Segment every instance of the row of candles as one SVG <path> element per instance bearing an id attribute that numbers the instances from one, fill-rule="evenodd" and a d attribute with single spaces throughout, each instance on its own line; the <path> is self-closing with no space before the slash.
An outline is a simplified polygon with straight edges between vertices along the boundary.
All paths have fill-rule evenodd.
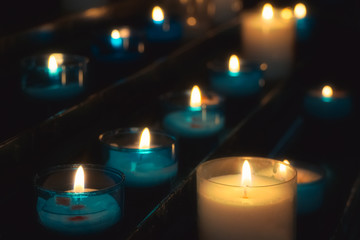
<path id="1" fill-rule="evenodd" d="M 265 4 L 261 15 L 250 12 L 242 15 L 242 32 L 245 61 L 234 53 L 228 60 L 214 61 L 209 64 L 211 87 L 218 93 L 202 93 L 198 86 L 194 86 L 190 94 L 182 95 L 189 98 L 190 103 L 167 112 L 162 121 L 165 132 L 137 128 L 112 130 L 99 135 L 99 141 L 104 147 L 106 166 L 86 165 L 57 166 L 37 175 L 36 180 L 38 192 L 37 210 L 40 222 L 45 227 L 60 233 L 71 234 L 89 234 L 103 231 L 117 224 L 123 218 L 124 187 L 137 189 L 154 188 L 167 184 L 176 177 L 178 170 L 178 161 L 176 157 L 176 143 L 178 139 L 203 139 L 219 134 L 225 125 L 225 115 L 221 110 L 222 96 L 239 98 L 260 93 L 266 80 L 280 79 L 288 75 L 291 67 L 294 30 L 291 10 L 274 11 L 270 4 Z M 315 213 L 321 206 L 326 182 L 326 174 L 321 167 L 294 161 L 290 163 L 272 159 L 253 157 L 228 157 L 210 161 L 200 164 L 197 169 L 197 184 L 199 231 L 202 239 L 235 239 L 239 238 L 294 239 L 296 208 L 299 214 Z M 48 79 L 57 84 L 31 86 L 24 78 L 24 90 L 30 95 L 46 99 L 50 97 L 59 98 L 69 92 L 74 95 L 82 89 L 87 60 L 78 56 L 74 57 L 60 54 L 47 55 L 47 65 L 40 67 L 36 66 L 35 80 Z M 351 112 L 351 99 L 346 93 L 333 90 L 329 85 L 324 88 L 309 92 L 304 99 L 305 109 L 315 116 L 323 118 L 334 118 L 345 117 Z M 125 49 L 129 46 L 130 32 L 124 28 L 112 31 L 110 42 L 113 47 Z M 171 23 L 165 21 L 160 9 L 154 7 L 155 38 L 175 27 Z M 166 102 L 171 103 L 172 94 Z M 69 83 L 74 84 L 69 91 Z"/>

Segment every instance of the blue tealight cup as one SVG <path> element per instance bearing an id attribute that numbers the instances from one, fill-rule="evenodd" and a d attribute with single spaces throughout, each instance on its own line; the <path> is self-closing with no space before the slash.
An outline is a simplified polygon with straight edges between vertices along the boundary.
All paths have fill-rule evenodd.
<path id="1" fill-rule="evenodd" d="M 209 62 L 207 66 L 209 71 L 211 88 L 218 93 L 224 96 L 229 97 L 235 98 L 251 96 L 257 94 L 261 91 L 265 84 L 263 76 L 264 71 L 262 71 L 259 63 L 245 61 L 241 61 L 240 66 L 240 71 L 234 72 L 229 71 L 227 64 L 229 62 L 225 61 L 215 61 Z"/>
<path id="2" fill-rule="evenodd" d="M 50 168 L 37 174 L 35 178 L 35 184 L 37 192 L 37 199 L 36 208 L 40 224 L 47 229 L 58 234 L 71 235 L 91 235 L 101 233 L 110 229 L 117 225 L 121 220 L 124 212 L 124 174 L 115 169 L 92 164 L 82 164 L 85 176 L 85 191 L 79 193 L 73 191 L 75 173 L 79 165 L 74 163 L 73 165 L 61 165 Z"/>

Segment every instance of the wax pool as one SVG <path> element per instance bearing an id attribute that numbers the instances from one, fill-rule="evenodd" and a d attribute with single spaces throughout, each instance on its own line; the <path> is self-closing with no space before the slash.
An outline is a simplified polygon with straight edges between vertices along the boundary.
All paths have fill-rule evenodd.
<path id="1" fill-rule="evenodd" d="M 172 137 L 164 133 L 155 131 L 151 131 L 151 144 L 149 149 L 139 149 L 140 129 L 136 128 L 132 128 L 130 129 L 119 129 L 110 131 L 100 135 L 100 140 L 103 144 L 104 148 L 104 155 L 107 166 L 118 169 L 124 173 L 126 178 L 124 183 L 128 187 L 142 188 L 149 187 L 154 187 L 165 184 L 169 184 L 177 175 L 178 165 L 175 156 L 175 139 Z"/>
<path id="2" fill-rule="evenodd" d="M 206 162 L 199 166 L 197 170 L 197 182 L 198 214 L 200 238 L 204 240 L 214 239 L 294 239 L 295 233 L 295 220 L 296 186 L 296 171 L 292 168 L 287 169 L 287 174 L 279 178 L 274 177 L 272 174 L 267 175 L 262 173 L 273 173 L 273 169 L 281 164 L 279 161 L 258 158 L 226 157 Z M 257 171 L 263 168 L 269 168 L 265 171 L 256 173 L 252 173 L 252 186 L 241 186 L 241 181 L 242 173 L 238 173 L 241 166 L 245 159 L 249 160 L 251 166 Z"/>
<path id="3" fill-rule="evenodd" d="M 38 194 L 37 203 L 36 207 L 40 224 L 46 228 L 61 234 L 70 235 L 84 235 L 93 234 L 105 231 L 119 222 L 123 214 L 123 185 L 124 177 L 122 173 L 115 170 L 94 165 L 84 165 L 87 183 L 91 187 L 85 188 L 85 192 L 77 193 L 73 192 L 72 187 L 70 183 L 73 179 L 74 172 L 74 167 L 65 165 L 53 168 L 36 178 Z"/>

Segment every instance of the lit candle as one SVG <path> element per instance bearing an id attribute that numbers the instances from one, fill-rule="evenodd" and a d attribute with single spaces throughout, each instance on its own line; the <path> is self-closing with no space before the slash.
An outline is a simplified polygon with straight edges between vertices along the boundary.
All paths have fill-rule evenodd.
<path id="1" fill-rule="evenodd" d="M 176 111 L 171 112 L 164 117 L 163 124 L 164 128 L 173 135 L 177 137 L 194 138 L 199 138 L 213 136 L 219 133 L 223 129 L 225 120 L 223 115 L 218 111 L 213 111 L 207 108 L 206 104 L 202 103 L 201 93 L 199 88 L 196 84 L 192 90 L 190 100 L 190 106 L 186 110 L 182 110 Z"/>
<path id="2" fill-rule="evenodd" d="M 297 3 L 294 8 L 294 13 L 296 20 L 296 35 L 297 39 L 301 41 L 306 40 L 310 37 L 311 32 L 313 23 L 313 19 L 312 18 L 308 16 L 307 11 L 305 4 L 301 3 Z"/>
<path id="3" fill-rule="evenodd" d="M 292 161 L 291 164 L 296 168 L 297 174 L 297 212 L 302 215 L 313 213 L 320 209 L 323 203 L 324 196 L 326 184 L 325 170 L 321 167 L 317 165 L 298 161 Z M 284 163 L 290 164 L 288 160 L 284 160 Z"/>
<path id="4" fill-rule="evenodd" d="M 200 239 L 212 240 L 219 239 L 295 239 L 296 176 L 296 170 L 290 166 L 286 166 L 279 161 L 269 159 L 253 157 L 228 157 L 214 160 L 203 163 L 197 168 L 197 190 L 198 212 Z M 280 176 L 278 173 L 280 166 L 285 167 L 285 172 Z"/>
<path id="5" fill-rule="evenodd" d="M 345 91 L 341 90 L 334 90 L 330 85 L 326 85 L 320 89 L 315 89 L 308 91 L 304 99 L 304 106 L 307 113 L 317 118 L 322 119 L 333 119 L 331 120 L 341 119 L 349 116 L 352 110 L 352 101 L 350 96 Z"/>
<path id="6" fill-rule="evenodd" d="M 122 192 L 124 177 L 122 173 L 114 170 L 108 169 L 94 165 L 83 165 L 86 171 L 86 175 L 82 166 L 78 167 L 75 174 L 75 178 L 73 182 L 73 187 L 69 190 L 69 177 L 75 170 L 73 166 L 63 166 L 51 169 L 41 175 L 36 177 L 36 182 L 38 193 L 37 206 L 37 210 L 40 223 L 48 229 L 59 233 L 73 235 L 86 235 L 101 232 L 106 230 L 118 223 L 122 216 L 123 193 Z M 91 182 L 88 187 L 85 184 L 85 176 L 89 177 L 86 182 Z M 92 182 L 91 178 L 95 179 Z"/>
<path id="7" fill-rule="evenodd" d="M 248 96 L 253 95 L 259 92 L 265 83 L 263 77 L 263 72 L 259 64 L 244 61 L 240 59 L 237 55 L 233 54 L 229 58 L 227 66 L 224 66 L 224 63 L 216 62 L 214 61 L 208 64 L 208 66 L 210 73 L 211 87 L 217 92 L 225 96 L 231 97 L 235 97 Z"/>
<path id="8" fill-rule="evenodd" d="M 182 28 L 179 22 L 178 22 L 173 19 L 169 20 L 171 19 L 169 17 L 165 15 L 164 11 L 160 6 L 156 6 L 152 8 L 152 13 L 151 17 L 152 21 L 147 30 L 147 37 L 150 42 L 158 42 L 175 41 L 180 40 L 180 39 L 182 35 Z"/>
<path id="9" fill-rule="evenodd" d="M 175 158 L 175 139 L 172 137 L 162 132 L 150 131 L 146 128 L 140 133 L 140 129 L 136 128 L 129 129 L 120 129 L 114 130 L 101 134 L 99 138 L 105 148 L 105 157 L 106 165 L 119 170 L 125 174 L 125 183 L 126 187 L 140 188 L 149 187 L 154 187 L 162 185 L 169 185 L 174 178 L 176 177 L 178 168 L 177 162 Z"/>
<path id="10" fill-rule="evenodd" d="M 261 13 L 257 11 L 248 11 L 243 13 L 241 19 L 241 24 L 242 48 L 245 58 L 254 61 L 267 64 L 267 70 L 265 73 L 265 79 L 277 80 L 287 78 L 291 72 L 294 54 L 295 26 L 293 18 L 288 18 L 286 13 L 282 15 L 280 9 L 274 9 L 270 3 L 265 4 Z"/>
<path id="11" fill-rule="evenodd" d="M 53 54 L 29 57 L 22 60 L 22 65 L 24 72 L 22 78 L 22 89 L 24 93 L 33 98 L 44 100 L 48 100 L 57 101 L 76 97 L 84 91 L 84 85 L 88 60 L 86 57 L 57 53 Z"/>
<path id="12" fill-rule="evenodd" d="M 130 61 L 135 60 L 139 58 L 144 54 L 146 46 L 145 33 L 133 27 L 125 26 L 121 26 L 119 27 L 115 27 L 108 30 L 103 34 L 98 34 L 96 39 L 92 45 L 91 48 L 92 53 L 98 61 L 105 62 Z"/>

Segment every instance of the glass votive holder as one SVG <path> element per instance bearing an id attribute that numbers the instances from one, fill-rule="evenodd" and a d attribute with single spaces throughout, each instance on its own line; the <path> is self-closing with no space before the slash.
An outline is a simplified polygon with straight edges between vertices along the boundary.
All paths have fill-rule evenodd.
<path id="1" fill-rule="evenodd" d="M 118 169 L 124 173 L 126 178 L 125 183 L 126 187 L 133 188 L 144 188 L 170 186 L 177 174 L 178 166 L 175 150 L 175 140 L 172 136 L 160 131 L 150 131 L 150 136 L 147 148 L 140 147 L 142 129 L 138 128 L 129 128 L 127 129 L 117 129 L 106 132 L 100 135 L 99 139 L 102 144 L 104 153 L 104 157 L 107 166 Z"/>
<path id="2" fill-rule="evenodd" d="M 322 206 L 324 201 L 324 197 L 326 189 L 327 180 L 326 171 L 322 166 L 312 163 L 305 162 L 299 161 L 290 161 L 289 163 L 295 167 L 297 171 L 297 213 L 301 215 L 306 215 L 314 213 L 318 211 Z"/>
<path id="3" fill-rule="evenodd" d="M 210 84 L 213 90 L 222 95 L 228 97 L 236 98 L 243 97 L 252 96 L 260 92 L 265 85 L 265 81 L 263 77 L 264 72 L 261 68 L 261 66 L 259 63 L 241 60 L 235 55 L 232 55 L 230 59 L 224 60 L 215 60 L 208 63 L 207 65 L 209 72 Z M 231 66 L 231 64 L 236 65 L 236 66 Z M 236 70 L 231 69 L 232 67 L 236 69 Z M 236 61 L 231 61 L 234 59 Z"/>
<path id="4" fill-rule="evenodd" d="M 24 58 L 21 63 L 23 71 L 21 84 L 23 92 L 30 97 L 35 99 L 46 100 L 59 101 L 73 98 L 83 93 L 86 85 L 87 65 L 89 61 L 88 57 L 59 53 L 54 53 L 50 54 L 38 55 Z"/>
<path id="5" fill-rule="evenodd" d="M 196 170 L 197 182 L 198 225 L 199 229 L 200 239 L 284 239 L 295 239 L 296 202 L 296 195 L 297 191 L 296 178 L 296 170 L 291 166 L 276 160 L 258 157 L 224 157 L 205 162 L 199 165 Z"/>
<path id="6" fill-rule="evenodd" d="M 124 199 L 124 175 L 118 170 L 92 164 L 83 164 L 85 180 L 85 188 L 81 193 L 74 190 L 76 171 L 80 165 L 74 164 L 72 165 L 61 165 L 50 168 L 38 174 L 35 178 L 35 184 L 37 191 L 37 201 L 36 208 L 40 224 L 55 233 L 67 235 L 87 235 L 100 233 L 110 229 L 122 220 L 124 209 L 123 210 Z"/>
<path id="7" fill-rule="evenodd" d="M 105 62 L 128 61 L 134 61 L 140 58 L 144 53 L 146 49 L 146 38 L 145 34 L 141 31 L 129 26 L 121 26 L 117 27 L 114 27 L 105 31 L 104 33 L 97 34 L 96 41 L 92 44 L 91 49 L 93 56 L 99 61 Z"/>

